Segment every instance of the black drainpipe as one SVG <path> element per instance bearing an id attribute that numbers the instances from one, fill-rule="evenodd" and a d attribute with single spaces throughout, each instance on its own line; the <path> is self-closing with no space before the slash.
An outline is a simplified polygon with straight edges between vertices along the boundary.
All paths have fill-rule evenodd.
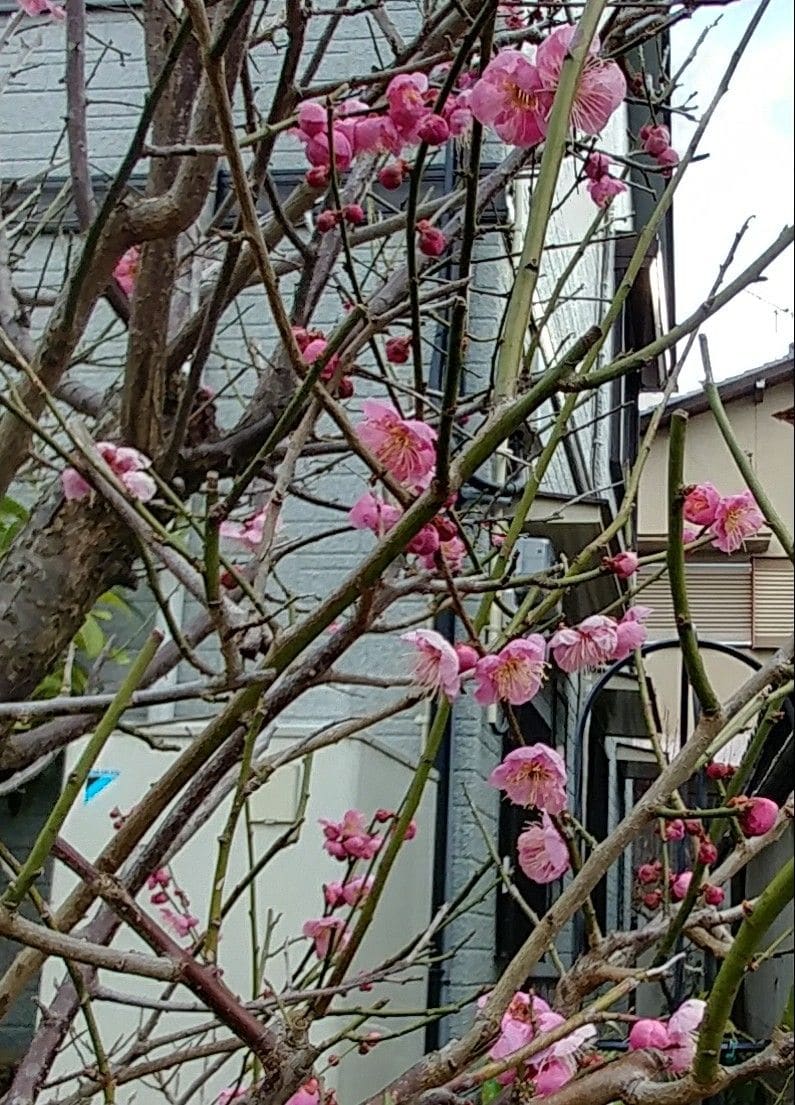
<path id="1" fill-rule="evenodd" d="M 445 728 L 435 765 L 438 777 L 435 818 L 434 849 L 431 895 L 431 920 L 435 917 L 447 898 L 447 864 L 449 833 L 453 716 L 451 708 Z M 441 325 L 429 367 L 429 388 L 441 391 L 447 352 L 448 328 Z M 431 963 L 428 973 L 426 1009 L 437 1008 L 442 1004 L 445 969 L 444 962 Z M 455 615 L 450 609 L 437 614 L 433 628 L 451 643 L 455 643 Z M 446 195 L 454 186 L 456 173 L 455 152 L 452 143 L 448 143 L 445 149 L 443 188 Z M 436 1019 L 427 1023 L 425 1029 L 425 1052 L 436 1051 L 440 1045 L 440 1021 Z M 433 939 L 433 952 L 439 957 L 444 949 L 444 937 L 442 931 Z M 445 265 L 443 276 L 449 281 L 453 279 L 456 267 L 450 258 Z M 465 377 L 463 372 L 461 388 L 463 394 Z"/>

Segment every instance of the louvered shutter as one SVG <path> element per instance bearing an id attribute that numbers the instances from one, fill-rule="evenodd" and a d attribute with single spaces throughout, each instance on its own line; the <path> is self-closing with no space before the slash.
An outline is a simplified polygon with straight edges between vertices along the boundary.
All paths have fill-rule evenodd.
<path id="1" fill-rule="evenodd" d="M 700 637 L 726 643 L 749 645 L 752 639 L 752 574 L 750 562 L 732 564 L 687 564 L 688 595 L 693 622 Z M 653 609 L 647 623 L 651 640 L 676 636 L 676 626 L 667 574 L 642 589 L 637 602 Z M 660 570 L 656 565 L 641 569 L 639 582 L 646 582 Z"/>
<path id="2" fill-rule="evenodd" d="M 762 557 L 753 559 L 753 644 L 755 648 L 778 648 L 793 630 L 793 565 L 787 558 Z"/>

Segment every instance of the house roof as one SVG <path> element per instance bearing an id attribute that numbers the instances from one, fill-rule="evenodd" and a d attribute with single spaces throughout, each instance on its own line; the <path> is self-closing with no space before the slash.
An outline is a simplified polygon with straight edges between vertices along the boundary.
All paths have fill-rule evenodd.
<path id="1" fill-rule="evenodd" d="M 724 404 L 759 394 L 765 390 L 784 383 L 791 382 L 795 379 L 795 348 L 791 345 L 787 354 L 778 359 L 734 377 L 728 378 L 718 383 L 718 389 L 721 399 Z M 685 394 L 669 400 L 661 424 L 665 426 L 674 410 L 684 410 L 691 414 L 698 414 L 709 410 L 709 403 L 702 388 L 694 392 Z M 641 413 L 641 423 L 645 424 L 653 413 L 653 409 Z"/>

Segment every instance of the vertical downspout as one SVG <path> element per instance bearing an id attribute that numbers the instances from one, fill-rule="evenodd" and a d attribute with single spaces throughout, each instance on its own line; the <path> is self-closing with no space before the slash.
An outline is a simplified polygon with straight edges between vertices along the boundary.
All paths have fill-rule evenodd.
<path id="1" fill-rule="evenodd" d="M 447 899 L 447 883 L 453 724 L 454 709 L 450 710 L 435 765 L 438 779 L 436 794 L 434 845 L 431 893 L 431 921 Z M 437 1008 L 441 1005 L 445 979 L 445 969 L 440 957 L 444 949 L 444 933 L 442 929 L 433 939 L 434 950 L 439 961 L 432 963 L 428 972 L 426 1009 Z M 429 370 L 429 388 L 441 390 L 444 366 L 447 354 L 448 328 L 440 327 L 439 341 L 435 342 Z M 448 610 L 437 614 L 433 628 L 451 643 L 455 643 L 455 614 Z M 445 146 L 443 189 L 447 195 L 454 186 L 456 170 L 453 142 Z M 426 1052 L 438 1050 L 441 1040 L 440 1021 L 436 1019 L 426 1023 L 424 1044 Z M 446 280 L 454 279 L 454 265 L 451 259 L 445 265 L 443 275 Z M 461 382 L 461 393 L 465 391 L 466 371 L 464 367 Z"/>

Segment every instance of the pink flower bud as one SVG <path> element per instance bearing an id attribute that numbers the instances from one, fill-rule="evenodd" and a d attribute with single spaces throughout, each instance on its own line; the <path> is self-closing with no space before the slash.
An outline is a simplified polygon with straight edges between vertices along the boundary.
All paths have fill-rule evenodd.
<path id="1" fill-rule="evenodd" d="M 408 361 L 411 353 L 411 339 L 408 337 L 393 337 L 388 339 L 385 346 L 387 359 L 391 364 L 403 364 Z"/>
<path id="2" fill-rule="evenodd" d="M 441 145 L 449 139 L 450 135 L 450 129 L 448 123 L 441 115 L 435 114 L 430 114 L 423 121 L 418 128 L 417 133 L 420 139 L 429 145 L 435 146 Z"/>
<path id="3" fill-rule="evenodd" d="M 708 778 L 714 781 L 722 781 L 730 778 L 735 774 L 736 768 L 730 764 L 713 761 L 706 766 L 705 772 Z"/>
<path id="4" fill-rule="evenodd" d="M 669 147 L 658 154 L 656 159 L 658 163 L 664 171 L 665 175 L 670 175 L 670 173 L 679 163 L 679 156 L 675 150 Z"/>
<path id="5" fill-rule="evenodd" d="M 656 157 L 670 146 L 670 133 L 667 127 L 663 125 L 657 125 L 655 126 L 646 126 L 641 128 L 640 135 L 645 152 L 652 156 Z"/>
<path id="6" fill-rule="evenodd" d="M 662 892 L 659 890 L 654 890 L 645 893 L 642 898 L 644 906 L 651 910 L 656 910 L 660 905 L 662 901 Z"/>
<path id="7" fill-rule="evenodd" d="M 337 395 L 339 399 L 347 399 L 353 396 L 355 392 L 354 382 L 348 377 L 343 377 L 339 382 L 337 386 Z"/>
<path id="8" fill-rule="evenodd" d="M 605 155 L 600 153 L 592 153 L 586 160 L 584 170 L 585 176 L 592 181 L 597 181 L 609 173 L 609 168 L 611 163 L 611 159 Z"/>
<path id="9" fill-rule="evenodd" d="M 447 247 L 447 241 L 443 232 L 438 228 L 431 225 L 427 220 L 420 220 L 416 227 L 419 238 L 418 243 L 420 251 L 427 256 L 435 257 L 440 256 L 444 253 Z"/>
<path id="10" fill-rule="evenodd" d="M 459 660 L 459 671 L 463 673 L 474 669 L 480 657 L 476 649 L 469 645 L 465 644 L 460 644 L 455 646 L 455 651 Z"/>
<path id="11" fill-rule="evenodd" d="M 686 819 L 684 824 L 687 835 L 700 838 L 704 835 L 704 829 L 701 821 L 694 819 Z"/>
<path id="12" fill-rule="evenodd" d="M 649 1048 L 664 1049 L 670 1044 L 667 1028 L 661 1021 L 654 1019 L 643 1019 L 637 1021 L 633 1026 L 628 1039 L 628 1046 L 631 1051 Z"/>
<path id="13" fill-rule="evenodd" d="M 763 836 L 773 828 L 777 820 L 779 812 L 779 806 L 773 801 L 762 796 L 748 799 L 739 820 L 740 829 L 746 837 L 752 837 Z"/>
<path id="14" fill-rule="evenodd" d="M 168 903 L 168 896 L 165 892 L 161 890 L 150 895 L 150 903 L 157 905 L 162 905 Z"/>
<path id="15" fill-rule="evenodd" d="M 680 819 L 673 819 L 664 823 L 660 832 L 661 837 L 665 841 L 681 841 L 686 836 L 685 823 Z"/>
<path id="16" fill-rule="evenodd" d="M 702 888 L 702 893 L 706 904 L 716 907 L 722 905 L 725 899 L 725 891 L 720 887 L 707 883 Z"/>
<path id="17" fill-rule="evenodd" d="M 366 219 L 365 213 L 362 207 L 358 204 L 352 203 L 343 207 L 342 212 L 342 216 L 351 226 L 359 226 L 365 223 Z"/>
<path id="18" fill-rule="evenodd" d="M 417 834 L 417 825 L 415 821 L 411 820 L 405 830 L 403 839 L 408 842 L 414 839 Z"/>
<path id="19" fill-rule="evenodd" d="M 433 524 L 437 530 L 442 541 L 452 541 L 458 534 L 458 528 L 455 522 L 451 519 L 440 516 L 436 516 L 433 520 Z"/>
<path id="20" fill-rule="evenodd" d="M 610 571 L 620 579 L 629 579 L 634 575 L 638 568 L 638 558 L 637 554 L 631 551 L 624 551 L 612 557 L 607 558 L 603 558 L 602 563 L 605 568 Z"/>
<path id="21" fill-rule="evenodd" d="M 637 880 L 642 885 L 651 885 L 658 881 L 663 866 L 658 861 L 654 861 L 656 862 L 643 864 L 637 869 Z"/>
<path id="22" fill-rule="evenodd" d="M 383 808 L 380 808 L 375 811 L 374 817 L 374 821 L 378 823 L 385 823 L 391 820 L 396 816 L 394 812 Z"/>
<path id="23" fill-rule="evenodd" d="M 389 190 L 395 190 L 401 187 L 405 176 L 406 163 L 403 161 L 396 161 L 388 164 L 381 169 L 378 174 L 378 179 L 383 188 Z"/>
<path id="24" fill-rule="evenodd" d="M 706 866 L 710 866 L 714 864 L 718 857 L 718 849 L 712 841 L 708 840 L 703 840 L 699 846 L 698 855 L 698 862 Z"/>
<path id="25" fill-rule="evenodd" d="M 305 180 L 310 187 L 320 190 L 324 189 L 329 186 L 330 176 L 330 171 L 328 166 L 320 165 L 310 167 L 305 176 Z"/>
<path id="26" fill-rule="evenodd" d="M 678 875 L 672 876 L 671 887 L 671 895 L 675 901 L 680 901 L 684 899 L 688 892 L 693 875 L 692 871 L 684 871 Z"/>
<path id="27" fill-rule="evenodd" d="M 328 209 L 323 211 L 317 216 L 315 224 L 317 229 L 320 233 L 324 233 L 333 229 L 338 223 L 340 219 L 340 214 L 336 211 Z"/>

